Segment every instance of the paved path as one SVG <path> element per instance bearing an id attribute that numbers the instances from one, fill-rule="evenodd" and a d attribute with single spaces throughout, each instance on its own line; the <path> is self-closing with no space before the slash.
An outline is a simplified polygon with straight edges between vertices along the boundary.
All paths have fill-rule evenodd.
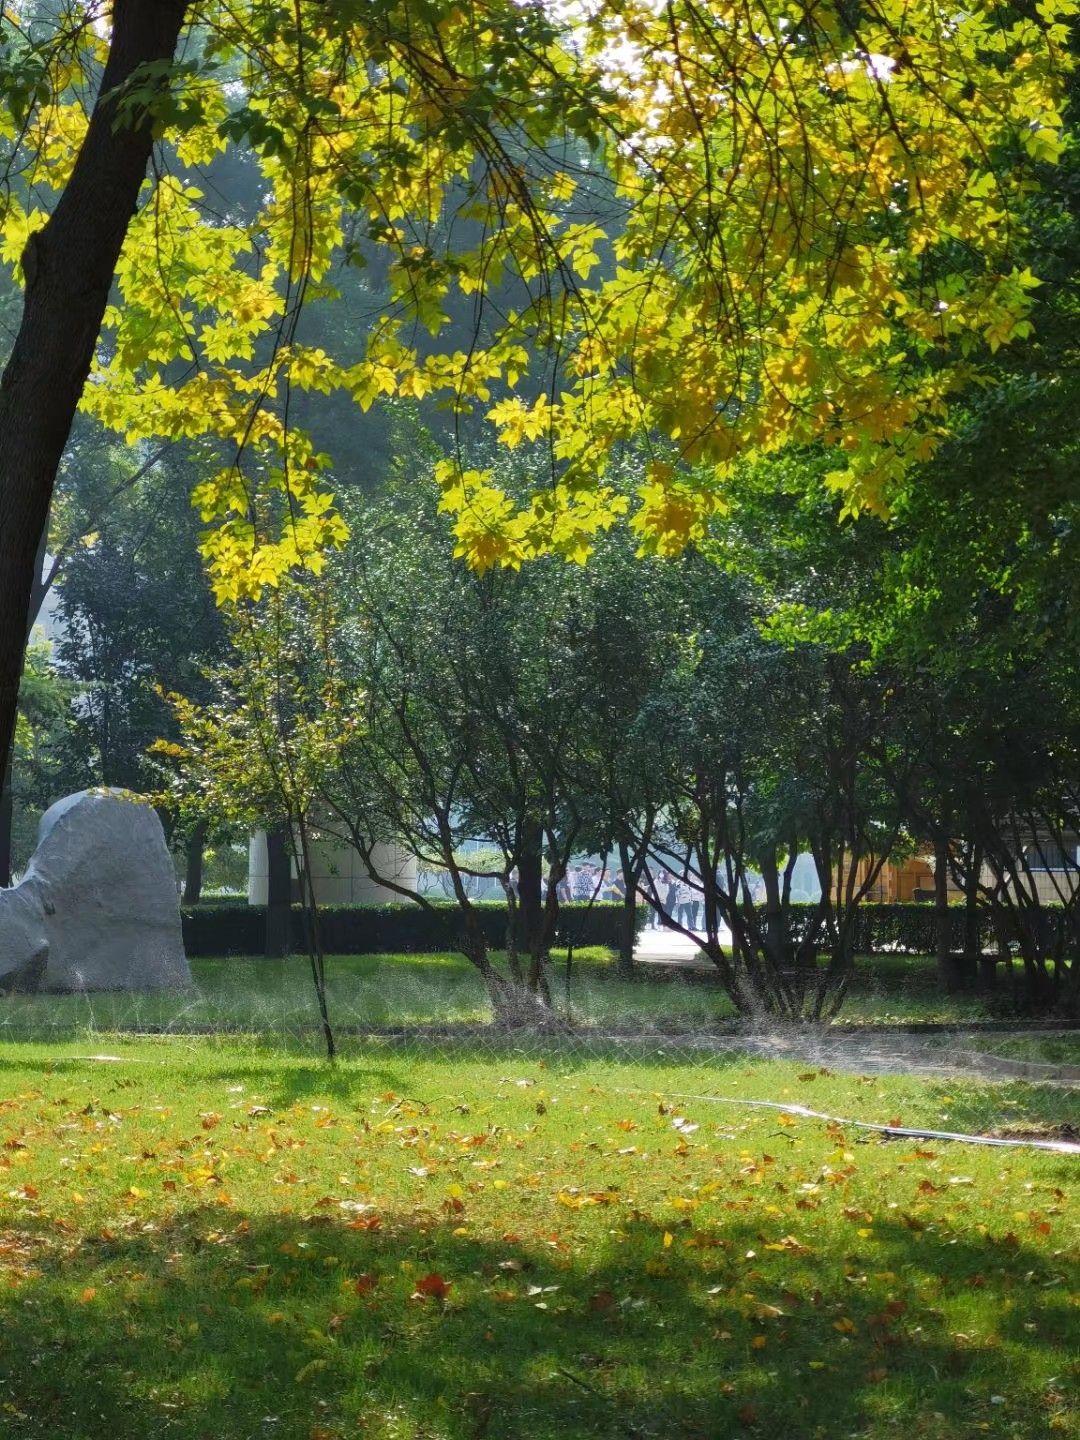
<path id="1" fill-rule="evenodd" d="M 641 931 L 635 951 L 635 960 L 643 963 L 656 964 L 688 969 L 710 971 L 714 968 L 694 942 L 680 933 L 665 927 L 661 928 L 647 928 Z M 720 931 L 719 939 L 726 948 L 730 943 L 731 937 L 729 931 L 725 928 Z"/>

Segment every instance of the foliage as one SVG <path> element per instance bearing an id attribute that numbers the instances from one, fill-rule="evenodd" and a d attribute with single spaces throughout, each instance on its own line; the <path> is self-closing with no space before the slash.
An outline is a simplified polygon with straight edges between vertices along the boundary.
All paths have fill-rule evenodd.
<path id="1" fill-rule="evenodd" d="M 320 929 L 325 949 L 336 955 L 395 953 L 433 953 L 451 950 L 459 939 L 460 920 L 455 906 L 446 902 L 423 909 L 403 902 L 398 904 L 358 906 L 320 906 Z M 216 904 L 212 901 L 182 910 L 185 949 L 189 956 L 249 955 L 258 951 L 264 928 L 264 908 L 242 904 Z M 560 907 L 560 939 L 569 934 L 575 945 L 618 947 L 622 920 L 621 906 L 601 901 L 592 906 L 568 901 Z M 475 910 L 489 947 L 497 951 L 506 940 L 505 904 L 475 901 Z"/>
<path id="2" fill-rule="evenodd" d="M 179 764 L 170 794 L 182 812 L 193 809 L 197 821 L 212 815 L 227 826 L 281 827 L 286 833 L 301 886 L 306 939 L 329 1059 L 334 1057 L 335 1046 L 327 1008 L 324 954 L 313 887 L 310 845 L 313 806 L 329 767 L 333 766 L 356 724 L 353 698 L 341 686 L 327 648 L 333 624 L 329 599 L 291 583 L 275 590 L 260 605 L 236 606 L 232 618 L 233 655 L 229 666 L 213 675 L 216 697 L 202 706 L 177 693 L 168 696 L 183 742 L 156 741 L 154 752 Z M 328 661 L 319 668 L 317 685 L 307 684 L 312 645 L 319 648 Z"/>
<path id="3" fill-rule="evenodd" d="M 164 760 L 181 762 L 172 794 L 181 808 L 189 805 L 199 814 L 216 814 L 246 828 L 295 822 L 310 815 L 320 783 L 357 721 L 352 701 L 330 670 L 320 670 L 321 688 L 314 694 L 304 683 L 312 645 L 325 645 L 332 626 L 328 595 L 321 591 L 317 597 L 295 585 L 278 590 L 259 607 L 239 607 L 233 612 L 230 636 L 235 650 L 228 665 L 212 672 L 213 700 L 201 705 L 176 692 L 167 696 L 183 738 L 183 744 L 160 740 L 153 749 Z"/>
<path id="4" fill-rule="evenodd" d="M 331 640 L 341 682 L 360 696 L 359 719 L 321 793 L 324 827 L 355 848 L 374 879 L 425 906 L 427 896 L 378 871 L 376 845 L 390 839 L 427 868 L 443 868 L 459 911 L 462 945 L 485 977 L 497 1009 L 504 1015 L 548 1001 L 547 954 L 556 936 L 559 885 L 582 833 L 580 766 L 584 715 L 594 683 L 577 656 L 579 574 L 573 582 L 561 561 L 551 559 L 524 573 L 479 576 L 456 562 L 448 523 L 437 514 L 435 488 L 413 476 L 362 510 L 363 530 L 330 574 L 346 617 Z M 489 966 L 487 939 L 476 915 L 471 879 L 495 873 L 507 894 L 509 932 L 525 966 L 512 948 L 508 974 L 500 975 Z M 465 841 L 480 839 L 498 858 L 466 851 Z"/>
<path id="5" fill-rule="evenodd" d="M 41 813 L 59 797 L 89 783 L 90 776 L 81 763 L 79 748 L 72 736 L 71 708 L 76 691 L 72 683 L 57 672 L 51 645 L 46 640 L 35 635 L 27 649 L 11 765 L 11 784 L 13 808 L 13 851 L 16 867 L 21 868 L 35 848 L 37 823 Z"/>
<path id="6" fill-rule="evenodd" d="M 198 523 L 185 498 L 198 464 L 174 450 L 149 470 L 135 458 L 118 455 L 93 434 L 78 447 L 59 494 L 53 531 L 57 631 L 56 657 L 59 670 L 77 686 L 80 701 L 72 716 L 73 738 L 98 782 L 143 791 L 155 789 L 156 777 L 146 752 L 154 740 L 177 733 L 162 691 L 182 691 L 191 701 L 207 697 L 206 668 L 221 664 L 229 650 L 225 623 L 211 596 L 198 555 Z"/>
<path id="7" fill-rule="evenodd" d="M 820 645 L 784 646 L 762 633 L 769 620 L 769 598 L 715 565 L 698 560 L 686 568 L 688 623 L 669 672 L 648 700 L 643 725 L 650 735 L 652 764 L 662 801 L 647 847 L 644 891 L 659 912 L 670 884 L 688 886 L 702 913 L 698 926 L 668 914 L 665 923 L 689 936 L 718 969 L 737 1007 L 749 1016 L 831 1018 L 840 1007 L 852 971 L 858 910 L 884 861 L 903 845 L 903 823 L 878 752 L 880 748 L 902 769 L 908 757 L 893 733 L 893 700 L 877 676 L 866 673 L 858 652 L 832 652 Z M 810 923 L 795 923 L 791 882 L 800 852 L 812 855 L 821 894 Z"/>
<path id="8" fill-rule="evenodd" d="M 759 0 L 726 8 L 640 3 L 559 11 L 495 0 L 465 12 L 453 4 L 366 6 L 192 3 L 182 59 L 135 78 L 119 100 L 124 119 L 152 113 L 162 153 L 127 237 L 85 408 L 132 441 L 185 438 L 216 442 L 222 468 L 197 489 L 217 595 L 252 598 L 344 537 L 326 485 L 330 462 L 288 419 L 291 392 L 341 392 L 363 409 L 385 395 L 433 396 L 463 411 L 482 408 L 509 446 L 545 437 L 557 481 L 518 501 L 488 472 L 450 462 L 442 473 L 461 548 L 477 566 L 512 565 L 541 549 L 580 559 L 624 502 L 604 480 L 608 456 L 624 439 L 647 436 L 661 442 L 637 492 L 635 518 L 644 546 L 666 553 L 699 536 L 722 503 L 733 456 L 818 440 L 840 457 L 829 477 L 850 510 L 884 510 L 904 473 L 936 447 L 950 396 L 999 347 L 1028 334 L 1033 273 L 1019 259 L 1033 175 L 1058 155 L 1071 0 L 1043 0 L 1032 14 L 987 4 L 947 13 L 932 3 L 816 6 L 794 18 Z M 14 266 L 69 177 L 109 34 L 74 7 L 37 22 L 15 5 L 4 14 L 3 122 L 11 184 L 4 191 L 2 256 Z M 382 316 L 359 345 L 336 354 L 303 343 L 297 324 L 306 297 L 330 293 L 334 260 L 362 261 L 365 236 L 392 258 L 376 300 Z M 207 178 L 236 151 L 259 168 L 252 206 L 219 215 Z M 484 308 L 488 330 L 463 352 L 439 348 L 449 305 L 464 296 Z M 509 307 L 483 306 L 509 278 L 518 293 Z M 550 372 L 522 380 L 537 350 L 550 358 Z M 419 325 L 435 336 L 427 351 L 414 338 Z M 578 210 L 573 196 L 584 179 L 589 204 Z"/>
<path id="9" fill-rule="evenodd" d="M 819 484 L 826 458 L 815 452 L 742 469 L 732 490 L 732 510 L 710 537 L 710 555 L 722 565 L 753 577 L 770 637 L 795 648 L 824 646 L 839 656 L 856 654 L 887 700 L 870 752 L 889 799 L 878 802 L 881 815 L 898 807 L 906 834 L 945 856 L 952 879 L 971 898 L 972 914 L 961 948 L 972 960 L 981 948 L 979 933 L 1018 956 L 1030 1005 L 1072 1011 L 1076 1002 L 1077 909 L 1080 897 L 1074 845 L 1078 827 L 1078 689 L 1073 646 L 1075 458 L 1065 414 L 1075 383 L 1071 290 L 1065 285 L 1043 306 L 1039 343 L 1026 352 L 1027 379 L 1019 359 L 1001 360 L 998 383 L 969 402 L 939 460 L 911 479 L 888 526 L 869 517 L 841 527 Z M 1046 846 L 1065 861 L 1060 872 L 1043 871 Z M 1064 264 L 1047 242 L 1047 257 Z"/>

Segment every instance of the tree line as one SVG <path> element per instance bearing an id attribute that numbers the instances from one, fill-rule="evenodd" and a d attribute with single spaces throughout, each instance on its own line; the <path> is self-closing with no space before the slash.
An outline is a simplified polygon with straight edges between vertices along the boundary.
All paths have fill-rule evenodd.
<path id="1" fill-rule="evenodd" d="M 549 1008 L 551 950 L 561 936 L 558 892 L 572 854 L 597 854 L 622 881 L 627 913 L 622 963 L 630 964 L 637 906 L 662 907 L 658 876 L 677 873 L 697 893 L 705 923 L 691 935 L 743 1015 L 827 1019 L 838 1013 L 853 973 L 858 916 L 886 862 L 917 853 L 936 857 L 943 979 L 955 984 L 964 956 L 952 954 L 950 898 L 977 914 L 966 959 L 972 961 L 987 914 L 1018 999 L 1031 1008 L 1075 1008 L 1080 911 L 1076 693 L 1070 654 L 1052 645 L 988 666 L 982 651 L 914 654 L 884 637 L 855 636 L 853 615 L 871 586 L 883 606 L 882 570 L 900 542 L 890 526 L 849 531 L 837 546 L 835 509 L 823 499 L 812 454 L 790 467 L 787 514 L 764 532 L 763 496 L 772 507 L 776 482 L 748 471 L 706 541 L 672 558 L 642 557 L 629 529 L 607 532 L 584 567 L 553 557 L 482 574 L 461 565 L 436 482 L 423 476 L 424 440 L 416 431 L 384 492 L 357 505 L 352 540 L 324 573 L 257 606 L 233 637 L 237 650 L 210 706 L 177 702 L 182 740 L 174 752 L 195 794 L 254 824 L 260 803 L 280 822 L 355 848 L 372 878 L 418 906 L 432 901 L 384 867 L 384 841 L 445 872 L 460 921 L 460 947 L 483 977 L 498 1015 L 543 1017 Z M 501 880 L 507 900 L 507 946 L 493 954 L 476 912 L 470 865 Z M 791 896 L 797 856 L 812 857 L 821 897 L 809 911 Z M 739 557 L 748 546 L 757 558 L 752 575 Z M 503 483 L 528 485 L 505 465 Z M 464 842 L 485 841 L 481 859 Z"/>

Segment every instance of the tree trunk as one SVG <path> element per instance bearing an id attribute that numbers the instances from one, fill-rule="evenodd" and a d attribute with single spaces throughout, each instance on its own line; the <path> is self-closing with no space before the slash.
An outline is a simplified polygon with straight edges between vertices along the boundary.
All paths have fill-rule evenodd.
<path id="1" fill-rule="evenodd" d="M 543 837 L 542 828 L 534 822 L 526 822 L 525 833 L 518 858 L 518 884 L 520 939 L 518 950 L 529 958 L 528 981 L 530 990 L 539 995 L 547 1002 L 549 998 L 546 970 L 551 941 L 548 931 L 548 915 L 544 900 Z"/>
<path id="2" fill-rule="evenodd" d="M 994 954 L 983 954 L 980 934 L 979 893 L 979 883 L 982 860 L 981 846 L 972 844 L 969 854 L 969 871 L 964 889 L 963 949 L 965 968 L 978 973 L 979 988 L 990 992 L 996 988 L 998 963 Z"/>
<path id="3" fill-rule="evenodd" d="M 12 836 L 14 815 L 13 774 L 12 766 L 13 738 L 12 744 L 8 751 L 2 787 L 0 787 L 0 887 L 11 886 L 13 865 Z M 25 643 L 29 643 L 34 627 L 37 622 L 47 591 L 42 579 L 44 568 L 48 535 L 46 525 L 42 530 L 33 567 L 32 586 L 27 612 L 25 631 Z"/>
<path id="4" fill-rule="evenodd" d="M 300 841 L 299 869 L 301 874 L 301 898 L 303 907 L 310 964 L 328 1061 L 333 1062 L 336 1056 L 336 1042 L 329 1014 L 326 986 L 325 959 L 320 932 L 318 906 L 314 890 L 310 846 L 306 822 L 302 812 L 297 825 Z"/>
<path id="5" fill-rule="evenodd" d="M 196 825 L 187 843 L 185 877 L 183 891 L 183 903 L 188 904 L 196 904 L 200 900 L 203 881 L 203 860 L 208 826 L 201 820 Z"/>
<path id="6" fill-rule="evenodd" d="M 965 887 L 964 906 L 964 954 L 973 961 L 981 958 L 982 950 L 979 932 L 979 913 L 978 908 L 980 871 L 982 867 L 982 854 L 981 847 L 972 844 L 969 863 L 970 869 Z"/>
<path id="7" fill-rule="evenodd" d="M 265 955 L 271 958 L 280 958 L 289 954 L 291 947 L 291 906 L 292 894 L 291 849 L 287 827 L 280 826 L 267 830 L 268 880 L 265 939 Z"/>
<path id="8" fill-rule="evenodd" d="M 936 960 L 939 977 L 947 993 L 953 993 L 959 989 L 959 970 L 952 953 L 952 918 L 950 912 L 948 893 L 948 841 L 936 838 L 934 845 L 935 938 Z"/>
<path id="9" fill-rule="evenodd" d="M 631 977 L 634 972 L 634 954 L 637 932 L 637 888 L 640 872 L 633 864 L 629 847 L 625 841 L 619 841 L 620 868 L 624 887 L 620 925 L 617 967 L 620 977 Z"/>
<path id="10" fill-rule="evenodd" d="M 765 889 L 765 941 L 772 963 L 780 969 L 785 965 L 786 941 L 781 893 L 780 877 L 776 851 L 773 850 L 762 857 L 760 871 Z"/>
<path id="11" fill-rule="evenodd" d="M 0 615 L 27 616 L 35 579 L 34 565 L 47 523 L 55 477 L 93 357 L 119 253 L 135 210 L 153 143 L 153 116 L 122 111 L 116 93 L 146 65 L 172 61 L 187 8 L 186 0 L 114 0 L 110 50 L 93 113 L 69 179 L 46 226 L 30 238 L 21 258 L 26 286 L 21 323 L 0 384 Z M 0 757 L 10 754 L 25 647 L 25 627 L 6 623 L 0 626 Z M 164 73 L 153 82 L 164 90 L 169 80 Z"/>
<path id="12" fill-rule="evenodd" d="M 13 811 L 12 767 L 10 755 L 4 769 L 3 783 L 0 789 L 0 887 L 10 886 L 12 882 L 12 845 Z"/>
<path id="13" fill-rule="evenodd" d="M 500 974 L 491 961 L 483 928 L 474 910 L 469 907 L 465 909 L 460 943 L 462 952 L 480 973 L 486 987 L 496 1023 L 511 1027 L 545 1025 L 550 1023 L 551 1011 L 541 998 L 531 990 L 520 976 Z"/>

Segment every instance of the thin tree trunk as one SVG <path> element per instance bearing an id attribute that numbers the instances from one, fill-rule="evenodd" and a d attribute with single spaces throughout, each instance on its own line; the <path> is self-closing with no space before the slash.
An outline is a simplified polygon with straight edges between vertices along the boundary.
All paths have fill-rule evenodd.
<path id="1" fill-rule="evenodd" d="M 776 849 L 762 856 L 760 869 L 765 891 L 765 941 L 773 965 L 781 969 L 785 963 L 785 939 L 779 870 Z"/>
<path id="2" fill-rule="evenodd" d="M 196 825 L 187 843 L 185 877 L 183 891 L 183 903 L 188 904 L 196 904 L 200 901 L 203 881 L 204 855 L 208 826 L 201 820 Z"/>
<path id="3" fill-rule="evenodd" d="M 523 838 L 518 859 L 518 881 L 520 940 L 519 952 L 527 956 L 529 961 L 527 980 L 530 990 L 548 1000 L 546 977 L 544 973 L 550 941 L 546 936 L 547 916 L 544 901 L 543 836 L 541 825 L 528 820 L 523 827 Z"/>
<path id="4" fill-rule="evenodd" d="M 310 847 L 306 821 L 301 813 L 297 825 L 300 841 L 301 894 L 306 923 L 309 958 L 328 1060 L 332 1062 L 336 1056 L 336 1043 L 329 1015 L 325 974 L 325 959 L 320 932 L 318 906 L 314 889 Z"/>
<path id="5" fill-rule="evenodd" d="M 268 879 L 265 938 L 265 953 L 267 957 L 278 958 L 289 955 L 291 947 L 291 902 L 292 896 L 291 849 L 287 827 L 280 826 L 267 830 Z"/>
<path id="6" fill-rule="evenodd" d="M 934 845 L 935 938 L 936 961 L 940 980 L 948 994 L 958 990 L 959 977 L 951 946 L 951 918 L 948 894 L 948 841 L 935 838 Z"/>
<path id="7" fill-rule="evenodd" d="M 979 887 L 982 864 L 982 851 L 980 846 L 973 843 L 969 851 L 969 870 L 964 888 L 963 950 L 966 969 L 978 973 L 980 988 L 988 991 L 997 988 L 997 960 L 993 953 L 983 954 L 980 934 Z"/>
<path id="8" fill-rule="evenodd" d="M 641 869 L 634 866 L 629 846 L 622 839 L 619 843 L 620 866 L 624 889 L 620 926 L 617 968 L 620 976 L 629 977 L 634 974 L 634 953 L 637 931 L 637 886 Z"/>
<path id="9" fill-rule="evenodd" d="M 116 92 L 148 65 L 172 61 L 187 9 L 186 0 L 114 0 L 110 50 L 93 113 L 69 179 L 46 226 L 31 237 L 21 257 L 26 286 L 21 323 L 0 384 L 0 617 L 0 757 L 10 755 L 25 648 L 24 625 L 10 623 L 11 617 L 27 615 L 34 586 L 34 563 L 45 531 L 56 474 L 94 354 L 117 260 L 138 200 L 153 142 L 153 116 L 126 112 L 118 105 Z M 166 89 L 167 73 L 152 82 Z"/>

